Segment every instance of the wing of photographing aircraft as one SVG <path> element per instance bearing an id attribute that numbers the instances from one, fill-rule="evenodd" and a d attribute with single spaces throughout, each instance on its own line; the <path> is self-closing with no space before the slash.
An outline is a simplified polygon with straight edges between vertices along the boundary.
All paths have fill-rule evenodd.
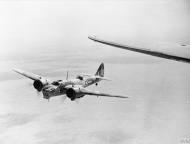
<path id="1" fill-rule="evenodd" d="M 96 42 L 97 42 L 108 45 L 123 49 L 132 51 L 141 53 L 154 56 L 162 58 L 169 59 L 173 60 L 178 61 L 189 63 L 190 63 L 190 57 L 186 57 L 178 55 L 179 54 L 174 54 L 167 52 L 159 51 L 148 49 L 136 47 L 134 47 L 126 45 L 120 44 L 113 42 L 108 41 L 96 38 L 96 37 L 89 36 L 88 38 Z"/>

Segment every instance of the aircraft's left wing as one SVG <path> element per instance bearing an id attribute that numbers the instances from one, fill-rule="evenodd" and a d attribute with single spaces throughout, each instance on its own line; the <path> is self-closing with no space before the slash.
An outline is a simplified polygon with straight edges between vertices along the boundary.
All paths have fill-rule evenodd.
<path id="1" fill-rule="evenodd" d="M 28 72 L 18 69 L 14 69 L 12 70 L 24 76 L 33 80 L 38 80 L 42 78 L 41 76 Z"/>
<path id="2" fill-rule="evenodd" d="M 79 92 L 81 92 L 86 95 L 97 96 L 111 97 L 122 98 L 127 98 L 129 97 L 119 95 L 115 95 L 104 93 L 102 93 L 98 91 L 91 91 L 83 88 L 79 90 L 81 91 Z"/>

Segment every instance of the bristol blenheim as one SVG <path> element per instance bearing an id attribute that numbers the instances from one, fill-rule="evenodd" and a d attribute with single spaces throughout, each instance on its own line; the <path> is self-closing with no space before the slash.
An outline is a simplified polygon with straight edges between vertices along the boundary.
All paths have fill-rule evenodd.
<path id="1" fill-rule="evenodd" d="M 73 100 L 81 98 L 85 96 L 85 95 L 98 96 L 110 97 L 123 98 L 129 98 L 125 96 L 124 96 L 108 94 L 106 93 L 102 93 L 98 91 L 92 91 L 85 88 L 87 87 L 94 84 L 97 85 L 102 80 L 110 80 L 104 77 L 104 65 L 102 62 L 97 71 L 94 75 L 90 75 L 86 74 L 79 75 L 74 79 L 68 79 L 68 72 L 67 75 L 67 79 L 65 80 L 60 80 L 52 81 L 41 76 L 28 72 L 18 69 L 12 69 L 16 72 L 34 81 L 33 83 L 33 87 L 39 92 L 42 92 L 43 94 L 43 98 L 48 100 L 52 97 L 58 96 L 65 95 L 73 101 Z"/>

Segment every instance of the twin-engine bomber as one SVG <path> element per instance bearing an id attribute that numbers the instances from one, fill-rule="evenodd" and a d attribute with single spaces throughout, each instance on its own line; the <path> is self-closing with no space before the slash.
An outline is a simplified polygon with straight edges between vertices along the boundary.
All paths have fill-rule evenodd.
<path id="1" fill-rule="evenodd" d="M 110 80 L 104 77 L 104 65 L 102 62 L 97 71 L 94 75 L 84 74 L 79 75 L 74 79 L 68 79 L 68 72 L 67 75 L 67 79 L 65 80 L 61 80 L 51 81 L 41 76 L 28 72 L 18 69 L 12 69 L 16 72 L 24 76 L 33 80 L 33 86 L 38 92 L 42 92 L 43 94 L 43 98 L 48 100 L 52 97 L 64 95 L 65 95 L 72 100 L 71 101 L 84 97 L 85 95 L 98 96 L 110 97 L 123 98 L 129 98 L 125 96 L 124 96 L 108 94 L 107 93 L 103 93 L 96 91 L 92 91 L 85 88 L 87 87 L 94 84 L 97 85 L 102 80 Z"/>

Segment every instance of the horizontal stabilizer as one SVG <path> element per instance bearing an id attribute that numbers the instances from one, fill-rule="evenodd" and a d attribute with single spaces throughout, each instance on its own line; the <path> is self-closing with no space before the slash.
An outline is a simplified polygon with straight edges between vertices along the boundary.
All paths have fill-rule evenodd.
<path id="1" fill-rule="evenodd" d="M 81 74 L 81 76 L 84 76 L 96 78 L 102 80 L 112 81 L 108 78 L 104 77 L 102 77 L 97 75 L 85 74 Z"/>
<path id="2" fill-rule="evenodd" d="M 111 81 L 111 80 L 105 77 L 97 76 L 94 77 L 101 80 L 104 80 Z"/>

